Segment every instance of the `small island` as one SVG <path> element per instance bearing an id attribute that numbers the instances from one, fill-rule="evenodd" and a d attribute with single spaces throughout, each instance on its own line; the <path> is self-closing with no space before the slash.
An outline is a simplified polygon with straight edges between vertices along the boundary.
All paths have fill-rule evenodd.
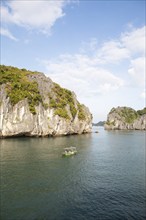
<path id="1" fill-rule="evenodd" d="M 104 126 L 105 122 L 106 121 L 100 121 L 97 123 L 92 123 L 93 126 Z"/>
<path id="2" fill-rule="evenodd" d="M 37 137 L 50 136 L 55 136 L 87 133 L 91 132 L 92 128 L 92 115 L 89 110 L 85 105 L 79 103 L 76 97 L 75 93 L 67 89 L 63 88 L 42 73 L 29 71 L 25 69 L 20 69 L 15 67 L 0 65 L 0 138 L 6 137 L 19 136 L 33 136 Z"/>
<path id="3" fill-rule="evenodd" d="M 112 108 L 107 117 L 107 120 L 104 125 L 105 130 L 146 130 L 146 108 L 137 111 L 129 107 L 119 107 L 115 108 Z"/>

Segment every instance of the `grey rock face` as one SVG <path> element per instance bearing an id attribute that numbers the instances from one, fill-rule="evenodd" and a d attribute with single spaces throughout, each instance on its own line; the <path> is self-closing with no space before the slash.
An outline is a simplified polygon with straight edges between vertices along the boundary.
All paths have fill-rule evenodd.
<path id="1" fill-rule="evenodd" d="M 116 107 L 118 108 L 113 108 L 110 112 L 107 117 L 107 120 L 105 124 L 104 125 L 105 130 L 146 130 L 146 114 L 140 115 L 139 116 L 138 112 L 131 108 L 125 107 Z"/>
<path id="2" fill-rule="evenodd" d="M 49 107 L 50 100 L 48 94 L 52 92 L 52 98 L 53 94 L 52 89 L 54 85 L 51 79 L 47 78 L 44 74 L 39 73 L 34 76 L 29 76 L 29 80 L 37 81 L 38 86 L 43 102 L 47 104 L 47 108 L 45 108 L 41 102 L 35 108 L 36 114 L 31 114 L 27 98 L 20 101 L 16 104 L 12 106 L 10 99 L 7 94 L 6 89 L 6 85 L 2 84 L 0 87 L 0 137 L 23 136 L 54 136 L 74 134 L 78 134 L 87 133 L 91 132 L 92 126 L 92 116 L 88 108 L 84 106 L 82 107 L 85 114 L 85 119 L 83 120 L 79 119 L 78 115 L 79 113 L 78 102 L 74 93 L 72 93 L 74 100 L 74 106 L 76 106 L 77 110 L 75 117 L 72 116 L 69 106 L 65 106 L 69 116 L 69 119 L 64 118 L 54 113 L 56 109 Z"/>

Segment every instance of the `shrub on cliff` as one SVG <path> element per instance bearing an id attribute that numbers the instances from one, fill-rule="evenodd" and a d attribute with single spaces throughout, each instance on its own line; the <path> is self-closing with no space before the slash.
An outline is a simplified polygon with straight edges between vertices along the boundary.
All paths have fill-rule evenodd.
<path id="1" fill-rule="evenodd" d="M 138 114 L 136 111 L 131 108 L 124 107 L 121 111 L 121 116 L 125 118 L 125 122 L 128 123 L 133 123 L 135 119 L 136 120 L 137 119 L 139 115 Z"/>
<path id="2" fill-rule="evenodd" d="M 53 91 L 55 95 L 54 99 L 49 93 L 50 103 L 50 107 L 57 109 L 55 110 L 55 114 L 57 114 L 62 117 L 67 118 L 70 116 L 67 117 L 67 111 L 65 110 L 65 106 L 69 105 L 70 111 L 72 115 L 73 119 L 75 117 L 77 113 L 77 108 L 76 110 L 74 100 L 72 92 L 66 89 L 62 88 L 56 83 L 54 83 L 54 86 Z M 62 108 L 62 112 L 61 110 Z"/>
<path id="3" fill-rule="evenodd" d="M 139 110 L 137 111 L 138 115 L 142 115 L 146 114 L 146 108 L 145 108 L 141 110 Z"/>
<path id="4" fill-rule="evenodd" d="M 29 81 L 28 77 L 27 76 L 31 74 L 35 74 L 37 72 L 31 72 L 24 69 L 21 69 L 23 70 L 14 67 L 1 65 L 0 68 L 1 72 L 0 79 L 0 84 L 6 84 L 6 88 L 7 94 L 9 97 L 12 105 L 14 105 L 18 103 L 20 101 L 26 98 L 28 99 L 29 107 L 30 111 L 34 114 L 36 113 L 35 108 L 39 103 L 40 102 L 42 102 L 42 99 L 39 91 L 37 82 L 33 81 Z"/>
<path id="5" fill-rule="evenodd" d="M 85 120 L 85 114 L 83 110 L 83 106 L 79 104 L 75 104 L 75 99 L 73 94 L 70 90 L 63 88 L 60 87 L 57 83 L 53 83 L 53 81 L 51 85 L 52 87 L 48 95 L 49 101 L 44 103 L 43 102 L 43 95 L 40 90 L 39 92 L 40 86 L 38 89 L 38 85 L 39 81 L 33 79 L 38 77 L 37 76 L 38 72 L 35 72 L 29 71 L 25 69 L 20 69 L 15 67 L 0 65 L 0 85 L 5 84 L 8 97 L 10 98 L 11 103 L 13 106 L 23 99 L 27 98 L 29 106 L 29 108 L 32 114 L 36 114 L 35 106 L 39 105 L 40 102 L 46 110 L 49 107 L 54 109 L 54 114 L 67 119 L 70 118 L 68 114 L 69 109 L 73 119 L 74 119 L 78 111 L 78 116 L 79 120 Z"/>

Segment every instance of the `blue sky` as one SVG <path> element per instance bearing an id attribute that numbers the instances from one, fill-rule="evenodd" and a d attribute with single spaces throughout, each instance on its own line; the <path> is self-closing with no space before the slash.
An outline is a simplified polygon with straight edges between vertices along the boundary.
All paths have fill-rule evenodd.
<path id="1" fill-rule="evenodd" d="M 93 121 L 106 120 L 107 115 L 112 107 L 123 106 L 128 106 L 137 109 L 142 109 L 145 105 L 145 14 L 145 1 L 139 0 L 135 1 L 97 0 L 92 1 L 76 0 L 62 0 L 58 1 L 40 0 L 19 0 L 7 1 L 1 0 L 1 64 L 10 65 L 43 72 L 54 81 L 76 93 L 78 100 L 88 106 L 93 115 Z"/>

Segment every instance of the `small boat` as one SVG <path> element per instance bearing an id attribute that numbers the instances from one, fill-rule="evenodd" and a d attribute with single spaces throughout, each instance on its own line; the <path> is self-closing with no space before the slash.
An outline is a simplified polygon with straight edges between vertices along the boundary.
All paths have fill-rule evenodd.
<path id="1" fill-rule="evenodd" d="M 63 151 L 62 156 L 69 156 L 77 154 L 77 152 L 76 147 L 74 147 L 70 146 L 72 147 L 64 148 L 64 153 Z"/>

